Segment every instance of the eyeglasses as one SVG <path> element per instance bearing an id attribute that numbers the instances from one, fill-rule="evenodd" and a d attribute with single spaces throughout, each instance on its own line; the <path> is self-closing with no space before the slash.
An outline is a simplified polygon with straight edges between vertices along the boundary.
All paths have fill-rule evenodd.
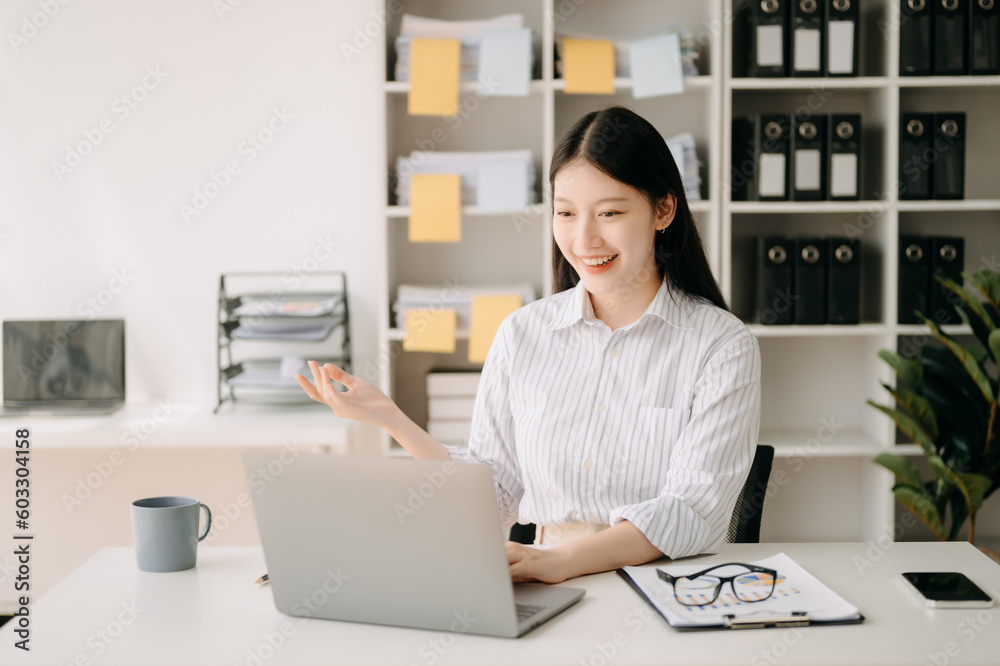
<path id="1" fill-rule="evenodd" d="M 740 563 L 728 563 L 714 566 L 697 573 L 676 577 L 657 568 L 658 577 L 673 586 L 674 595 L 679 604 L 690 606 L 702 606 L 715 602 L 719 595 L 723 585 L 729 582 L 736 600 L 748 603 L 762 601 L 772 596 L 777 578 L 776 570 Z M 739 567 L 739 571 L 730 576 L 720 576 L 724 567 Z"/>

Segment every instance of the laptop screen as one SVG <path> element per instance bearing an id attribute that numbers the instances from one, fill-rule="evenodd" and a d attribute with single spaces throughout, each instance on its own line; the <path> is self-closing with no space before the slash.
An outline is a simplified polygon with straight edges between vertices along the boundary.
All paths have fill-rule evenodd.
<path id="1" fill-rule="evenodd" d="M 6 404 L 92 400 L 125 400 L 124 337 L 124 320 L 52 320 L 48 321 L 3 321 L 3 397 Z"/>

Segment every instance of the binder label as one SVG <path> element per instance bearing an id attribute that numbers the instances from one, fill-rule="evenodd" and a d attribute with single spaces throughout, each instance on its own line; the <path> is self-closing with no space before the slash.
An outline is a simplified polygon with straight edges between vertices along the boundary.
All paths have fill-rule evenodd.
<path id="1" fill-rule="evenodd" d="M 795 151 L 795 189 L 800 190 L 819 190 L 821 186 L 821 152 L 816 149 L 804 149 Z"/>
<path id="2" fill-rule="evenodd" d="M 854 21 L 834 21 L 830 20 L 828 24 L 829 51 L 828 56 L 828 72 L 832 74 L 850 74 L 853 70 L 854 38 Z"/>
<path id="3" fill-rule="evenodd" d="M 833 154 L 831 164 L 831 175 L 830 192 L 831 196 L 850 197 L 857 196 L 857 154 Z"/>
<path id="4" fill-rule="evenodd" d="M 820 70 L 821 31 L 813 29 L 797 29 L 794 33 L 794 56 L 793 66 L 796 71 L 810 72 Z"/>
<path id="5" fill-rule="evenodd" d="M 783 66 L 783 61 L 782 45 L 783 43 L 783 27 L 780 25 L 763 25 L 757 27 L 757 37 L 756 41 L 757 61 L 757 66 Z"/>
<path id="6" fill-rule="evenodd" d="M 785 195 L 786 155 L 777 153 L 761 153 L 760 157 L 759 170 L 759 196 L 778 197 Z"/>

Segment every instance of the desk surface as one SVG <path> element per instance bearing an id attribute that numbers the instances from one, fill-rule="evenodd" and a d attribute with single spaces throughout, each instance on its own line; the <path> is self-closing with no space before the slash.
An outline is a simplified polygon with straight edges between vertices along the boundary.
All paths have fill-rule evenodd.
<path id="1" fill-rule="evenodd" d="M 114 413 L 104 416 L 19 416 L 6 418 L 11 428 L 28 426 L 32 431 L 32 447 L 96 447 L 119 448 L 140 444 L 144 446 L 275 446 L 285 442 L 293 442 L 298 445 L 324 445 L 345 452 L 360 422 L 340 418 L 329 409 L 317 404 L 290 405 L 244 404 L 225 403 L 217 414 L 211 413 L 214 405 L 179 403 L 161 401 L 148 403 L 128 403 Z"/>
<path id="2" fill-rule="evenodd" d="M 755 560 L 783 551 L 860 609 L 868 620 L 864 624 L 783 629 L 699 632 L 676 632 L 612 572 L 570 580 L 566 585 L 586 588 L 588 594 L 577 604 L 519 640 L 290 617 L 276 612 L 269 587 L 252 583 L 265 569 L 261 550 L 256 547 L 201 547 L 197 569 L 164 575 L 138 572 L 132 548 L 105 548 L 31 607 L 31 654 L 15 649 L 14 621 L 0 629 L 0 663 L 7 664 L 299 664 L 332 663 L 367 664 L 564 664 L 598 666 L 628 664 L 997 664 L 1000 660 L 1000 608 L 929 610 L 906 587 L 899 574 L 909 570 L 955 570 L 964 572 L 995 597 L 1000 597 L 1000 568 L 967 543 L 898 543 L 892 544 L 828 543 L 725 545 L 720 554 L 684 560 L 708 564 L 736 560 Z"/>

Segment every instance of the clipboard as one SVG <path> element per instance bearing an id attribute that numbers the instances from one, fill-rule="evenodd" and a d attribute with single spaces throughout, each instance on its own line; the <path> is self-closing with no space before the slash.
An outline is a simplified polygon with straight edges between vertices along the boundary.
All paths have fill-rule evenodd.
<path id="1" fill-rule="evenodd" d="M 686 607 L 676 602 L 670 584 L 657 579 L 656 567 L 623 567 L 615 572 L 675 629 L 681 631 L 695 631 L 737 629 L 781 628 L 862 623 L 865 619 L 858 609 L 831 590 L 783 553 L 751 563 L 779 571 L 779 581 L 774 593 L 779 595 L 771 606 L 766 605 L 771 599 L 750 604 L 725 602 L 726 587 L 716 602 L 704 607 Z M 705 566 L 682 566 L 668 565 L 661 568 L 677 575 L 698 571 Z M 793 606 L 800 606 L 795 610 L 788 610 Z"/>

